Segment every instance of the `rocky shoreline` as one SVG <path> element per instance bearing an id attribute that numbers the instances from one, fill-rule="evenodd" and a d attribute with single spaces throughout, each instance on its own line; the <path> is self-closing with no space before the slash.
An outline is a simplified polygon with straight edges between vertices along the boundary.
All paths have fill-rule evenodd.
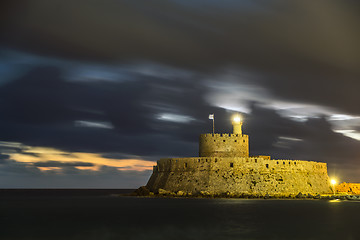
<path id="1" fill-rule="evenodd" d="M 155 193 L 150 191 L 144 186 L 142 186 L 129 195 L 131 196 L 154 197 L 176 197 L 199 198 L 231 198 L 254 199 L 305 199 L 328 200 L 341 200 L 360 201 L 360 195 L 341 194 L 319 194 L 315 195 L 309 194 L 304 194 L 300 192 L 297 194 L 272 194 L 274 195 L 268 194 L 257 194 L 251 193 L 233 194 L 229 192 L 224 193 L 220 194 L 215 194 L 205 191 L 201 191 L 196 194 L 187 193 L 182 191 L 175 192 L 171 192 L 163 189 L 159 189 L 159 191 Z"/>

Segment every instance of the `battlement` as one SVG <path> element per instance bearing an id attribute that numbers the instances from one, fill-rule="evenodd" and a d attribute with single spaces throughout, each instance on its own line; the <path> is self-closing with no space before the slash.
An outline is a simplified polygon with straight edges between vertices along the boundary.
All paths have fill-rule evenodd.
<path id="1" fill-rule="evenodd" d="M 242 134 L 232 134 L 224 133 L 222 134 L 201 134 L 199 142 L 199 156 L 202 157 L 249 157 L 249 148 L 248 135 Z"/>
<path id="2" fill-rule="evenodd" d="M 271 159 L 271 156 L 263 155 L 259 155 L 255 156 L 251 156 L 254 158 L 261 158 L 269 160 Z"/>
<path id="3" fill-rule="evenodd" d="M 226 133 L 213 133 L 215 134 L 209 133 L 204 133 L 206 134 L 201 134 L 201 136 L 204 136 L 208 138 L 208 137 L 212 138 L 211 137 L 216 138 L 220 138 L 224 137 L 222 138 L 231 137 L 235 137 L 248 136 L 244 134 L 240 134 Z"/>

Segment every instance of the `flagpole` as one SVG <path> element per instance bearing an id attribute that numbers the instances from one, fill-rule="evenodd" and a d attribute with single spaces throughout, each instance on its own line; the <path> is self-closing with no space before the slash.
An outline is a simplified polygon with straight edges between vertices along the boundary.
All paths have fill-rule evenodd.
<path id="1" fill-rule="evenodd" d="M 214 134 L 214 113 L 210 114 L 209 115 L 209 119 L 212 120 L 213 124 L 212 130 L 213 136 Z"/>
<path id="2" fill-rule="evenodd" d="M 213 120 L 213 136 L 214 134 L 214 116 L 212 120 Z"/>

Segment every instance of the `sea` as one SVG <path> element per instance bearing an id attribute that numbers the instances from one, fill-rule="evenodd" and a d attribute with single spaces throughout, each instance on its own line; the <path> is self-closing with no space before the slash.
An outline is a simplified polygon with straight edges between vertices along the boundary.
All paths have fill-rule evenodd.
<path id="1" fill-rule="evenodd" d="M 223 239 L 326 239 L 356 240 L 360 238 L 360 201 L 322 200 L 256 199 L 164 198 L 123 196 L 122 194 L 133 191 L 129 189 L 114 190 L 116 189 L 88 190 L 73 189 L 69 190 L 29 190 L 19 189 L 17 190 L 0 190 L 0 240 L 55 240 L 59 239 L 74 240 L 97 240 L 144 239 L 149 240 L 170 239 L 192 239 L 196 240 Z"/>

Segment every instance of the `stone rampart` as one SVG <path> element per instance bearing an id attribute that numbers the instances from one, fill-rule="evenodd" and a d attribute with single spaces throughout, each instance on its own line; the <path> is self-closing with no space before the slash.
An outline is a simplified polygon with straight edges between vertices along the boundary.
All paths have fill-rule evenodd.
<path id="1" fill-rule="evenodd" d="M 202 157 L 249 157 L 249 144 L 248 135 L 242 134 L 201 134 L 199 141 L 199 156 Z"/>
<path id="2" fill-rule="evenodd" d="M 239 194 L 243 193 L 252 194 L 296 194 L 300 192 L 314 194 L 331 192 L 330 185 L 327 173 L 327 167 L 326 163 L 296 160 L 271 160 L 267 158 L 257 157 L 193 157 L 191 158 L 168 158 L 159 160 L 147 185 L 150 191 L 157 192 L 160 188 L 165 190 L 174 192 L 181 191 L 194 194 L 204 191 L 214 194 L 221 194 L 227 192 L 234 194 Z"/>
<path id="3" fill-rule="evenodd" d="M 336 192 L 341 193 L 355 194 L 358 195 L 360 194 L 360 183 L 348 183 L 344 182 L 336 186 Z"/>

